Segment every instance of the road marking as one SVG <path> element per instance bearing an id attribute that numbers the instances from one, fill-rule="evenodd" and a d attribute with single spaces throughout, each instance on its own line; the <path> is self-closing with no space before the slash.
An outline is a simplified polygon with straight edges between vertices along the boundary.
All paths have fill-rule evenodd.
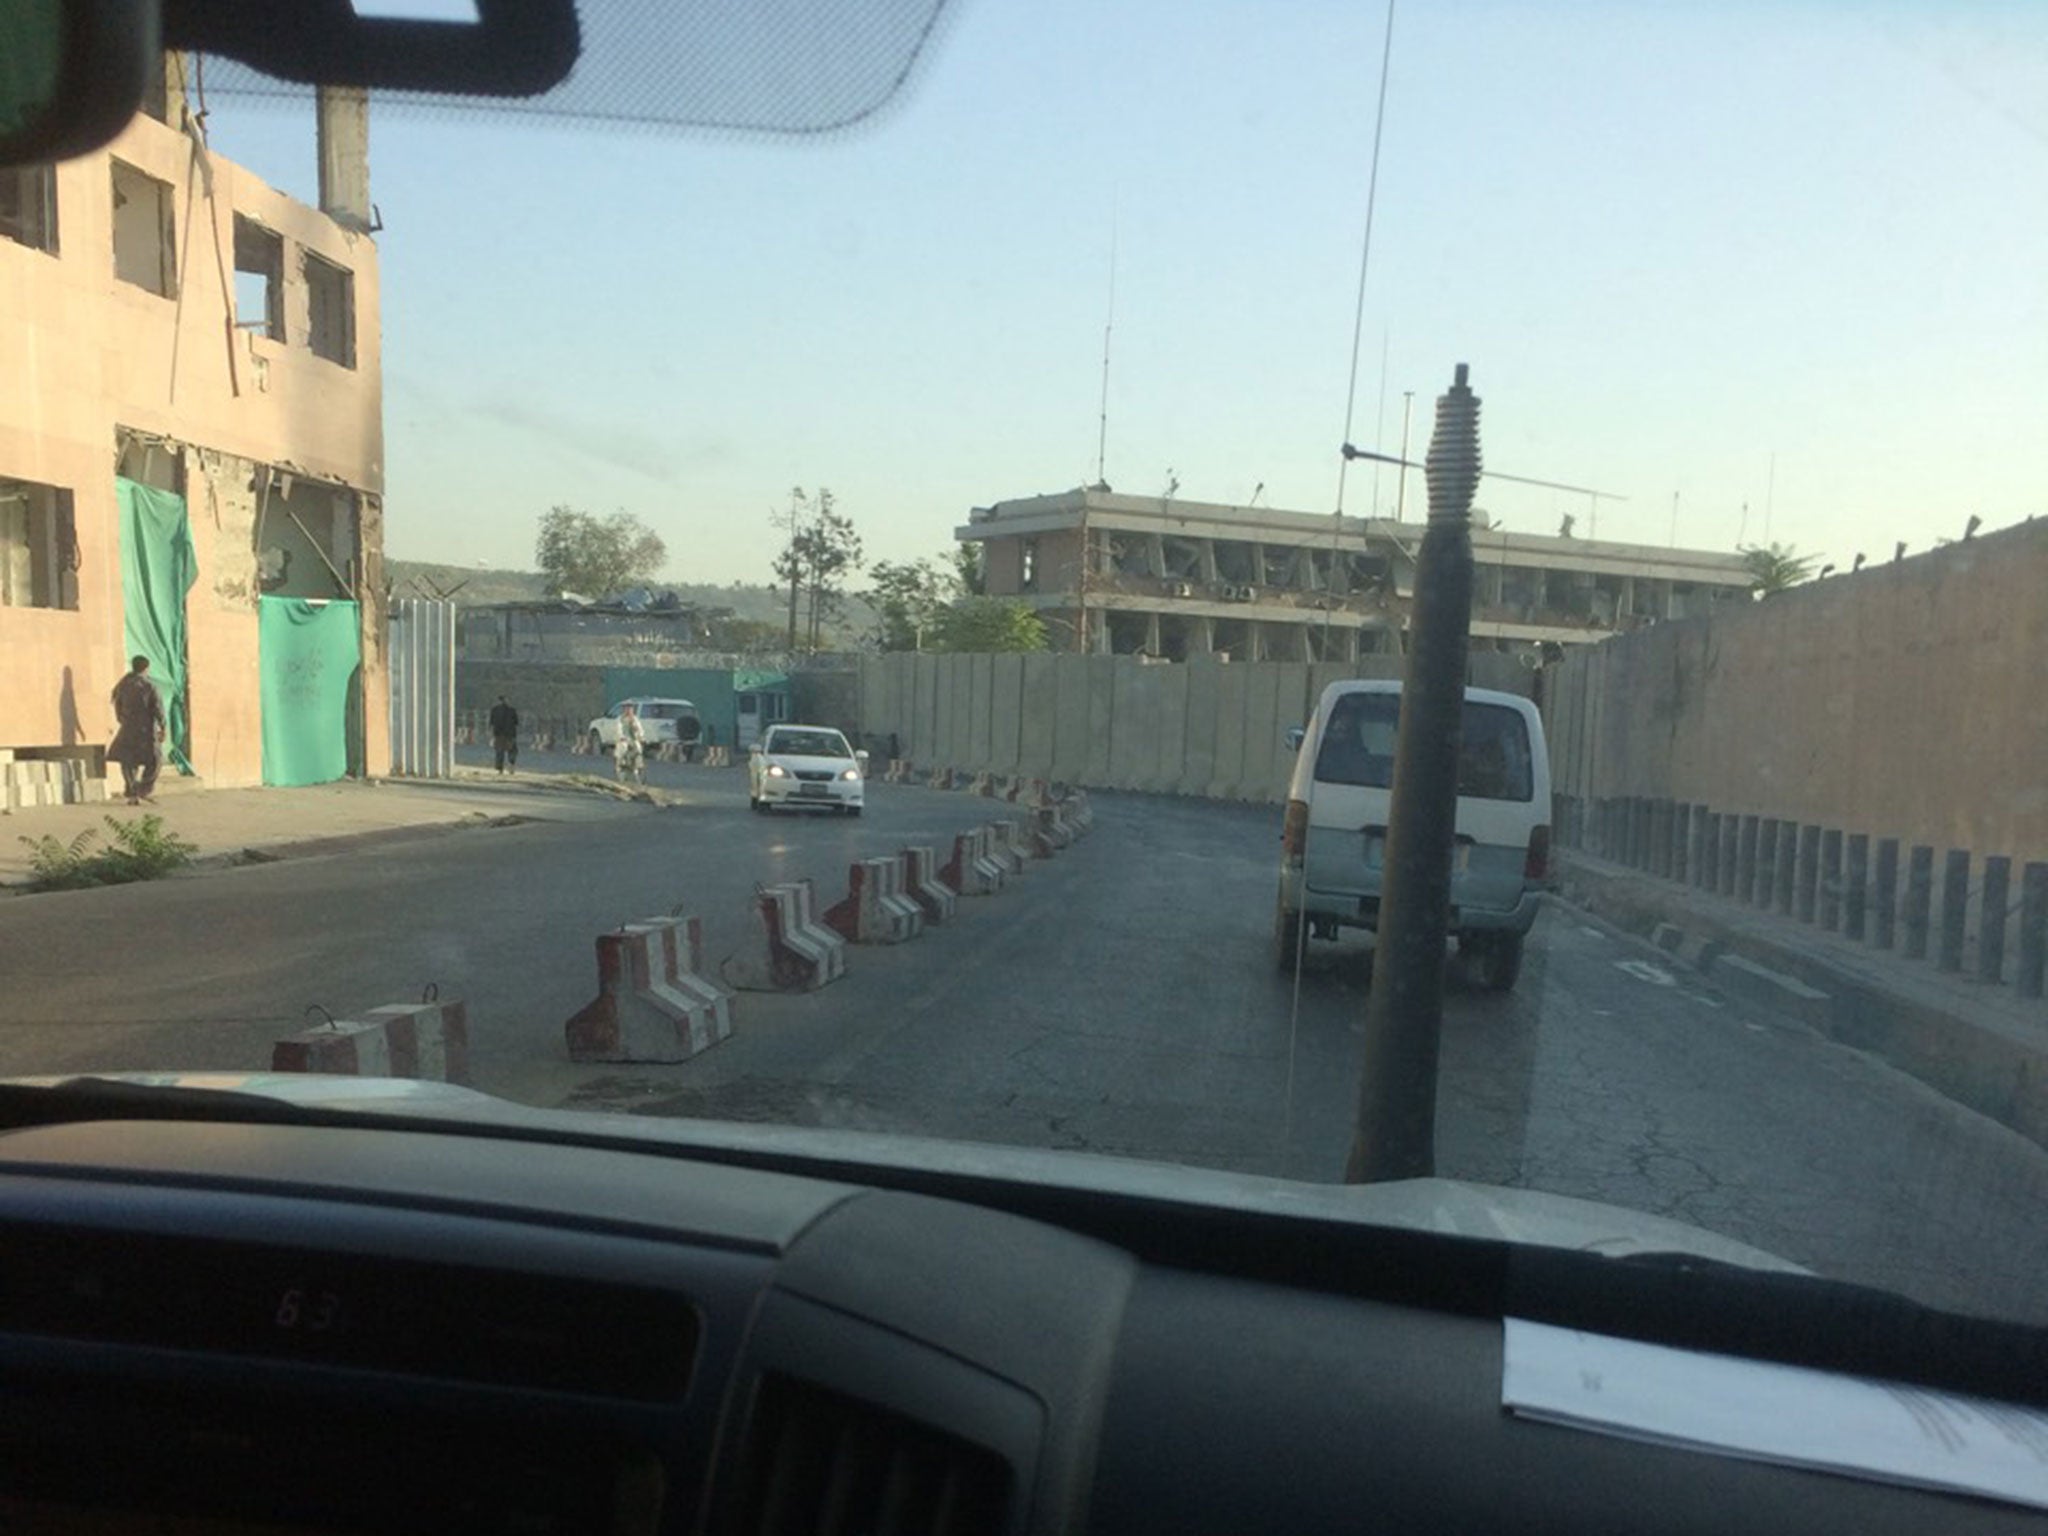
<path id="1" fill-rule="evenodd" d="M 1594 927 L 1582 925 L 1578 931 L 1584 936 L 1603 939 L 1608 936 L 1601 930 Z"/>
<path id="2" fill-rule="evenodd" d="M 1670 973 L 1648 962 L 1639 960 L 1624 960 L 1612 962 L 1616 968 L 1641 980 L 1659 986 L 1676 986 L 1676 980 Z"/>

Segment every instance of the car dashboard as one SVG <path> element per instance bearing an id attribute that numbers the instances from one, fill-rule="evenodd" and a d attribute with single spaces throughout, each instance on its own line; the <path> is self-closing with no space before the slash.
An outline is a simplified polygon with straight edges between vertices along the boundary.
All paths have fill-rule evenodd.
<path id="1" fill-rule="evenodd" d="M 354 1536 L 354 1532 L 861 1533 L 1392 1531 L 1999 1531 L 2038 1527 L 2038 1516 L 2007 1505 L 1633 1442 L 1509 1417 L 1501 1409 L 1502 1311 L 1582 1308 L 1594 1322 L 1610 1289 L 1572 1278 L 1617 1261 L 1561 1253 L 1552 1267 L 1497 1244 L 964 1180 L 942 1193 L 860 1167 L 842 1177 L 628 1147 L 382 1126 L 157 1119 L 142 1115 L 25 1125 L 0 1136 L 0 1522 L 6 1531 Z M 1627 1272 L 1657 1295 L 1677 1271 L 1654 1265 Z M 1689 1287 L 1750 1282 L 1680 1265 Z"/>

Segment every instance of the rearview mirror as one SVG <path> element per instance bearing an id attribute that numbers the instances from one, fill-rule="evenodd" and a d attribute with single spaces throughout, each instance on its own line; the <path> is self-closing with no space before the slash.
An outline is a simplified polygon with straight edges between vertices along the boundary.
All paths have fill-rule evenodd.
<path id="1" fill-rule="evenodd" d="M 1299 751 L 1302 743 L 1305 738 L 1305 727 L 1290 727 L 1284 733 L 1285 746 L 1291 751 Z"/>
<path id="2" fill-rule="evenodd" d="M 214 55 L 299 85 L 345 86 L 491 97 L 535 97 L 565 80 L 582 50 L 575 0 L 476 0 L 474 22 L 359 15 L 352 0 L 304 0 L 289 6 L 250 0 L 0 0 L 0 166 L 66 159 L 106 145 L 135 117 L 166 48 Z"/>
<path id="3" fill-rule="evenodd" d="M 0 165 L 28 164 L 69 158 L 108 143 L 132 119 L 143 98 L 150 71 L 160 67 L 159 14 L 156 0 L 0 0 Z"/>

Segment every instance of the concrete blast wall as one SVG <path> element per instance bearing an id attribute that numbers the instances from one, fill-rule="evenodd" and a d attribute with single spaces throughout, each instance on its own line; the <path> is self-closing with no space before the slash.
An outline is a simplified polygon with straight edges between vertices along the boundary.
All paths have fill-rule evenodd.
<path id="1" fill-rule="evenodd" d="M 1838 576 L 1710 617 L 1664 624 L 1573 653 L 1546 675 L 1547 714 L 1557 791 L 1586 800 L 1636 795 L 1898 837 L 1907 842 L 2048 860 L 2048 732 L 2041 727 L 2048 682 L 2048 523 L 2026 525 L 1848 576 Z"/>
<path id="2" fill-rule="evenodd" d="M 1147 664 L 1134 657 L 1063 655 L 896 655 L 863 658 L 860 674 L 861 731 L 870 743 L 895 737 L 900 754 L 920 766 L 1049 778 L 1087 786 L 1253 801 L 1278 801 L 1293 761 L 1282 732 L 1305 720 L 1319 692 L 1332 681 L 1354 676 L 1399 677 L 1404 662 L 1400 656 L 1368 657 L 1354 663 L 1228 663 L 1201 656 L 1183 664 Z M 1508 655 L 1474 655 L 1474 684 L 1526 692 L 1530 675 Z"/>
<path id="3" fill-rule="evenodd" d="M 2048 682 L 2048 524 L 2029 524 L 1702 617 L 1658 626 L 1572 654 L 1544 676 L 1560 842 L 1764 906 L 1887 949 L 1895 943 L 1907 955 L 1998 982 L 2016 953 L 2022 996 L 2040 997 L 2048 910 L 2048 735 L 2041 723 Z"/>

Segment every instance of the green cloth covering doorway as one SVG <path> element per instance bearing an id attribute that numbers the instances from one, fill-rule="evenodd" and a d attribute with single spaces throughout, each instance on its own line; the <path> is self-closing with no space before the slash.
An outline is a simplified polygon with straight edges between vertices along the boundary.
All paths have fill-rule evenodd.
<path id="1" fill-rule="evenodd" d="M 123 593 L 123 673 L 134 655 L 146 656 L 165 711 L 168 761 L 182 774 L 192 775 L 187 679 L 186 595 L 197 579 L 196 559 L 185 501 L 181 496 L 116 476 L 116 486 Z"/>
<path id="2" fill-rule="evenodd" d="M 349 768 L 349 703 L 361 659 L 359 607 L 353 602 L 265 596 L 259 603 L 259 656 L 263 782 L 270 786 L 295 786 L 329 782 L 345 777 Z"/>

